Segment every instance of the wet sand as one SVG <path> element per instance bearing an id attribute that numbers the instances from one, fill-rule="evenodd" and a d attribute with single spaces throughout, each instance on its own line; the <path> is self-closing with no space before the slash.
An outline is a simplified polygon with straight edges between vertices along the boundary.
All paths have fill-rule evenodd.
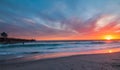
<path id="1" fill-rule="evenodd" d="M 29 59 L 24 57 L 25 58 L 21 58 L 12 60 L 8 60 L 0 61 L 0 70 L 120 70 L 120 52 L 116 52 L 118 53 L 104 53 L 100 54 L 102 53 L 98 54 L 88 54 L 74 55 L 68 56 L 62 53 L 62 55 L 64 55 L 64 57 L 60 57 L 58 56 L 55 58 L 50 58 L 57 55 L 59 54 L 50 55 L 52 56 L 50 57 L 49 55 L 49 58 L 44 56 L 40 56 L 36 55 L 35 57 L 35 55 L 30 57 L 29 55 Z M 24 61 L 24 60 L 28 60 L 29 61 Z M 42 57 L 44 58 L 39 58 Z M 76 54 L 75 52 L 74 54 Z"/>

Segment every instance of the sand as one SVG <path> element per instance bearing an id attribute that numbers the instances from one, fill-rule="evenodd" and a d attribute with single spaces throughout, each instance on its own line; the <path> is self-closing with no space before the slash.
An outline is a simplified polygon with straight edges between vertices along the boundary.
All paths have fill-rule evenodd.
<path id="1" fill-rule="evenodd" d="M 13 59 L 11 60 L 0 61 L 0 70 L 120 70 L 120 52 L 116 52 L 118 53 L 110 53 L 94 54 L 86 54 L 67 56 L 62 57 L 50 58 L 44 58 L 40 59 L 38 58 L 43 56 L 39 56 L 37 55 L 33 57 L 33 56 L 29 56 L 30 59 L 26 58 Z M 36 56 L 36 59 L 33 59 L 35 58 Z M 57 55 L 59 54 L 54 54 Z M 27 60 L 29 61 L 26 61 Z"/>

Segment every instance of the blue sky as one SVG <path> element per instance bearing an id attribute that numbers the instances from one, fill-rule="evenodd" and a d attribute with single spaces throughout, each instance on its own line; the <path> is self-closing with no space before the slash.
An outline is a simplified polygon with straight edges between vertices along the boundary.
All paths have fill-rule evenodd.
<path id="1" fill-rule="evenodd" d="M 31 38 L 43 40 L 51 39 L 49 40 L 56 39 L 73 39 L 74 37 L 91 35 L 91 38 L 93 38 L 92 35 L 96 36 L 97 34 L 105 34 L 106 32 L 110 33 L 120 34 L 120 30 L 119 26 L 120 26 L 119 20 L 120 10 L 120 0 L 0 0 L 0 32 L 7 32 L 11 38 L 12 37 L 28 38 L 31 39 Z M 104 31 L 101 33 L 101 30 L 106 29 L 104 28 L 109 27 L 112 26 L 111 29 L 112 30 L 108 30 Z M 111 23 L 114 22 L 116 23 Z"/>

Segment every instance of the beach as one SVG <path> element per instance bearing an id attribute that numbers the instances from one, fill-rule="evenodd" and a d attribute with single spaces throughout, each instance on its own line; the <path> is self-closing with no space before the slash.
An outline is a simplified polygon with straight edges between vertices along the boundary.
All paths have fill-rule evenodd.
<path id="1" fill-rule="evenodd" d="M 0 0 L 0 70 L 120 70 L 120 15 L 120 0 Z"/>
<path id="2" fill-rule="evenodd" d="M 62 52 L 62 56 L 64 57 L 58 56 L 55 55 L 61 55 L 60 53 L 56 54 L 52 55 L 54 54 L 48 55 L 52 57 L 43 57 L 46 55 L 42 56 L 37 55 L 35 56 L 36 55 L 29 57 L 26 58 L 24 57 L 25 58 L 21 57 L 23 58 L 14 59 L 3 61 L 0 63 L 0 70 L 120 70 L 120 52 L 116 52 L 112 53 L 105 53 L 89 54 L 82 54 L 72 55 L 66 56 L 69 55 L 65 53 L 63 54 Z M 32 59 L 29 59 L 27 58 L 31 58 Z M 34 59 L 35 57 L 37 59 Z M 76 54 L 75 52 L 74 54 Z M 34 58 L 32 58 L 33 56 Z M 41 57 L 43 58 L 40 58 Z M 26 61 L 27 60 L 29 61 Z"/>
<path id="3" fill-rule="evenodd" d="M 119 44 L 120 46 L 120 41 L 70 41 L 66 42 L 62 41 L 63 42 L 33 42 L 21 44 L 22 43 L 12 44 L 1 44 L 0 47 L 0 70 L 120 70 L 120 51 Z"/>

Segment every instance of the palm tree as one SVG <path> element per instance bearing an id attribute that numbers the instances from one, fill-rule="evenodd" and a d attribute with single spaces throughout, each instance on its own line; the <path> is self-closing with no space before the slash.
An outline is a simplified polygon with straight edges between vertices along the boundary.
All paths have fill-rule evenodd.
<path id="1" fill-rule="evenodd" d="M 1 35 L 1 37 L 6 38 L 8 37 L 8 34 L 4 32 L 2 32 Z"/>

